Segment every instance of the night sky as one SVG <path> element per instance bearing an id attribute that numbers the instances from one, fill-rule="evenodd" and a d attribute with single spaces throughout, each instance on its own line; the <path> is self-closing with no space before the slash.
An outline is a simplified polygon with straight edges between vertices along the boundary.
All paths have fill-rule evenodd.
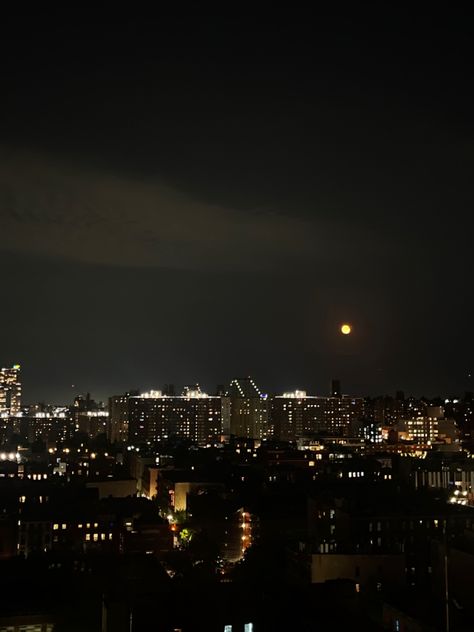
<path id="1" fill-rule="evenodd" d="M 350 17 L 341 14 L 294 18 L 275 14 L 264 19 L 183 17 L 96 19 L 84 14 L 47 22 L 21 17 L 1 21 L 0 183 L 0 365 L 22 363 L 25 400 L 70 401 L 76 393 L 89 391 L 99 399 L 130 389 L 199 382 L 210 392 L 233 377 L 251 374 L 265 392 L 302 388 L 325 395 L 331 377 L 341 377 L 345 392 L 375 395 L 400 389 L 416 395 L 457 394 L 474 389 L 473 294 L 473 176 L 472 19 L 461 14 L 416 17 L 399 14 Z M 337 329 L 344 320 L 353 323 L 353 334 L 343 338 Z"/>

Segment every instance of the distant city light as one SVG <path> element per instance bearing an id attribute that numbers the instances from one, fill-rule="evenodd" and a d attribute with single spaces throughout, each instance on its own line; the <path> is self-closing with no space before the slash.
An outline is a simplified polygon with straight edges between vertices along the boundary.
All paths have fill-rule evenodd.
<path id="1" fill-rule="evenodd" d="M 345 335 L 349 335 L 351 333 L 352 329 L 351 325 L 350 325 L 346 323 L 341 326 L 341 333 Z"/>

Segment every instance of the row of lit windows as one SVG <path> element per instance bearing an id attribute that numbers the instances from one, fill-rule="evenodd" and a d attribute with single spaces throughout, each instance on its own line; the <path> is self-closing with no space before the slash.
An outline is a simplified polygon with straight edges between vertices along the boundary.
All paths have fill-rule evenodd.
<path id="1" fill-rule="evenodd" d="M 95 542 L 99 541 L 99 539 L 104 542 L 107 538 L 107 534 L 103 533 L 100 534 L 96 533 L 92 534 L 88 533 L 85 536 L 85 541 L 91 541 L 91 540 Z M 112 540 L 113 538 L 113 534 L 109 532 L 108 536 L 108 540 Z"/>
<path id="2" fill-rule="evenodd" d="M 378 531 L 382 531 L 382 523 L 383 522 L 379 521 L 376 523 L 369 522 L 368 527 L 369 532 L 372 532 L 374 530 Z M 402 530 L 404 530 L 408 527 L 411 531 L 412 530 L 416 521 L 411 520 L 407 524 L 406 520 L 402 522 Z M 427 519 L 428 520 L 419 519 L 418 523 L 422 526 L 424 525 L 426 528 L 430 528 L 431 520 Z M 439 519 L 433 519 L 432 523 L 435 528 L 439 527 Z M 388 522 L 386 524 L 387 529 L 389 529 L 392 523 Z"/>
<path id="3" fill-rule="evenodd" d="M 60 523 L 54 523 L 53 526 L 53 530 L 59 530 L 60 528 L 63 530 L 67 529 L 67 523 L 63 523 L 59 524 Z M 87 529 L 91 528 L 91 524 L 94 528 L 98 528 L 98 523 L 85 523 L 85 527 Z M 84 526 L 82 523 L 78 523 L 77 526 L 78 529 L 82 529 Z"/>

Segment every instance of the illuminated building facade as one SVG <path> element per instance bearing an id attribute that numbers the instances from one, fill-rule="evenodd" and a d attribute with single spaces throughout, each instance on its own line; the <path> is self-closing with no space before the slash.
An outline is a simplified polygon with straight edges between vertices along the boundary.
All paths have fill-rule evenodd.
<path id="1" fill-rule="evenodd" d="M 136 498 L 115 498 L 109 497 L 102 500 L 99 504 L 84 502 L 78 508 L 69 503 L 51 502 L 44 498 L 42 503 L 30 502 L 24 503 L 21 518 L 18 522 L 18 536 L 17 551 L 27 558 L 32 555 L 51 551 L 56 554 L 75 552 L 87 552 L 111 554 L 119 554 L 123 552 L 140 553 L 151 552 L 158 556 L 166 553 L 172 548 L 172 538 L 168 522 L 158 516 L 148 500 Z"/>
<path id="2" fill-rule="evenodd" d="M 334 436 L 346 436 L 350 434 L 354 422 L 362 418 L 364 407 L 363 398 L 346 396 L 332 396 L 328 397 L 308 396 L 305 391 L 297 390 L 273 398 L 271 404 L 271 423 L 276 437 L 281 440 L 291 441 L 303 436 L 308 436 L 318 434 L 326 434 Z"/>
<path id="3" fill-rule="evenodd" d="M 373 398 L 369 397 L 365 398 L 364 407 L 364 419 L 369 422 L 374 422 L 382 426 L 391 426 L 400 421 L 405 419 L 414 418 L 425 415 L 429 402 L 424 399 L 418 399 L 414 397 L 405 398 L 403 391 L 397 391 L 394 397 L 386 395 Z"/>
<path id="4" fill-rule="evenodd" d="M 128 395 L 118 395 L 109 397 L 108 403 L 109 413 L 107 436 L 109 442 L 114 443 L 120 441 L 126 441 L 128 437 Z"/>
<path id="5" fill-rule="evenodd" d="M 114 443 L 127 441 L 128 437 L 128 397 L 140 395 L 138 391 L 130 391 L 130 392 L 120 395 L 109 397 L 108 404 L 108 409 L 109 415 L 108 422 L 107 435 L 109 442 Z"/>
<path id="6" fill-rule="evenodd" d="M 303 419 L 306 408 L 307 397 L 305 391 L 286 392 L 281 396 L 273 397 L 271 403 L 271 422 L 274 436 L 283 441 L 291 441 L 303 435 L 303 429 L 304 423 Z"/>
<path id="7" fill-rule="evenodd" d="M 129 442 L 155 442 L 175 437 L 188 439 L 202 446 L 220 441 L 222 430 L 221 399 L 219 396 L 210 396 L 202 392 L 199 387 L 190 388 L 186 387 L 181 396 L 171 396 L 163 395 L 161 391 L 153 391 L 137 396 L 132 396 L 128 400 Z"/>
<path id="8" fill-rule="evenodd" d="M 259 390 L 251 377 L 233 379 L 222 400 L 222 410 L 224 434 L 256 439 L 261 439 L 270 435 L 269 418 L 269 403 L 268 396 Z"/>
<path id="9" fill-rule="evenodd" d="M 40 411 L 30 415 L 22 416 L 19 420 L 17 432 L 25 439 L 31 443 L 38 440 L 46 441 L 66 441 L 72 437 L 76 429 L 72 418 L 67 408 L 56 408 L 49 411 Z"/>
<path id="10" fill-rule="evenodd" d="M 21 407 L 21 388 L 20 365 L 13 365 L 13 367 L 0 369 L 0 413 L 5 413 L 13 415 L 17 415 L 20 411 Z"/>
<path id="11" fill-rule="evenodd" d="M 297 391 L 284 393 L 283 395 L 273 397 L 271 403 L 271 422 L 274 436 L 279 439 L 285 441 L 293 441 L 302 436 L 318 433 L 321 427 L 321 421 L 324 417 L 324 406 L 325 398 L 307 395 L 306 391 L 296 390 Z"/>
<path id="12" fill-rule="evenodd" d="M 364 400 L 360 397 L 354 397 L 346 395 L 338 397 L 333 397 L 321 398 L 322 402 L 320 425 L 320 432 L 324 432 L 330 435 L 338 436 L 351 434 L 353 422 L 360 420 L 363 416 L 364 412 Z"/>
<path id="13" fill-rule="evenodd" d="M 452 445 L 454 448 L 459 449 L 460 443 L 460 433 L 457 425 L 454 419 L 447 419 L 444 415 L 444 410 L 442 406 L 432 406 L 426 408 L 426 415 L 403 420 L 394 425 L 391 429 L 386 428 L 385 432 L 390 433 L 399 440 L 403 441 L 429 445 L 433 443 L 443 443 L 447 445 Z"/>
<path id="14" fill-rule="evenodd" d="M 87 434 L 90 437 L 95 437 L 100 434 L 106 434 L 108 426 L 108 411 L 100 410 L 93 410 L 91 411 L 83 411 L 76 413 L 75 418 L 76 422 L 75 426 L 77 431 Z"/>

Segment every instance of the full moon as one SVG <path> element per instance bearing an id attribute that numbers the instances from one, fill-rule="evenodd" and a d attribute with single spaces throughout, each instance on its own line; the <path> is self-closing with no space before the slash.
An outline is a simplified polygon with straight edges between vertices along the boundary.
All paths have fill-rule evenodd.
<path id="1" fill-rule="evenodd" d="M 342 334 L 347 335 L 351 333 L 351 326 L 348 324 L 344 324 L 341 326 L 341 330 Z"/>

